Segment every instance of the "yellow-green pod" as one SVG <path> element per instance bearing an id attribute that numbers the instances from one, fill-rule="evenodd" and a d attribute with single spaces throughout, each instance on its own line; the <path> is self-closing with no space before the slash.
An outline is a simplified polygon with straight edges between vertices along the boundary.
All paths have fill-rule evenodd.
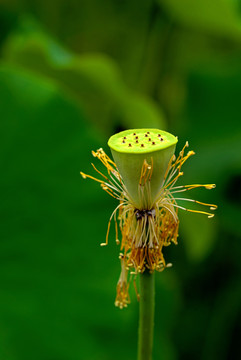
<path id="1" fill-rule="evenodd" d="M 156 129 L 132 129 L 130 130 L 122 131 L 110 137 L 108 144 L 111 149 L 114 160 L 122 177 L 125 186 L 132 201 L 136 208 L 141 209 L 151 209 L 161 188 L 168 165 L 174 153 L 177 141 L 177 137 L 167 132 Z M 152 168 L 152 173 L 149 186 L 150 191 L 149 192 L 148 199 L 143 199 L 143 196 L 140 196 L 140 191 L 139 187 L 142 168 L 145 160 Z"/>

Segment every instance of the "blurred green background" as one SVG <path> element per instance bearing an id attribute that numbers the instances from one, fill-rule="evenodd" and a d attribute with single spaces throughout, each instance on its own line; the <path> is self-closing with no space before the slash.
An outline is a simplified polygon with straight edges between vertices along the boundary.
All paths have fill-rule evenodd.
<path id="1" fill-rule="evenodd" d="M 179 245 L 165 249 L 165 260 L 173 263 L 173 267 L 156 276 L 156 305 L 154 359 L 175 360 L 220 360 L 241 358 L 239 342 L 241 317 L 241 264 L 240 260 L 241 242 L 241 106 L 241 4 L 239 0 L 159 0 L 155 1 L 97 0 L 1 0 L 0 5 L 0 103 L 1 193 L 0 210 L 1 228 L 0 251 L 0 360 L 90 360 L 135 359 L 137 342 L 138 303 L 131 288 L 132 304 L 122 311 L 114 307 L 115 288 L 119 275 L 118 249 L 114 241 L 114 230 L 110 235 L 110 245 L 103 249 L 99 245 L 105 238 L 107 223 L 116 202 L 100 189 L 98 185 L 80 177 L 80 170 L 93 175 L 91 150 L 103 147 L 108 153 L 107 140 L 114 132 L 135 127 L 155 127 L 168 130 L 179 137 L 178 151 L 188 139 L 191 147 L 196 153 L 185 165 L 184 183 L 217 183 L 217 189 L 195 191 L 189 195 L 199 200 L 219 204 L 216 216 L 212 221 L 200 215 L 181 213 Z"/>

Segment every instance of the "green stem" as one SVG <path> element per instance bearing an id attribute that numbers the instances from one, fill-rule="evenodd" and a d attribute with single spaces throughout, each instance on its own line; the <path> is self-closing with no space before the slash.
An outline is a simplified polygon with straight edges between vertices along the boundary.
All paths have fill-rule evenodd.
<path id="1" fill-rule="evenodd" d="M 147 270 L 144 273 L 140 274 L 140 293 L 139 322 L 138 345 L 138 360 L 151 360 L 152 358 L 153 335 L 154 321 L 154 305 L 155 289 L 154 274 L 150 274 Z"/>

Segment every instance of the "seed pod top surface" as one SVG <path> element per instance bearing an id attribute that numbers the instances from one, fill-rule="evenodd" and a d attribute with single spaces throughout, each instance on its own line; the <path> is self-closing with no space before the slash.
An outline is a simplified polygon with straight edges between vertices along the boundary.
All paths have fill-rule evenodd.
<path id="1" fill-rule="evenodd" d="M 118 152 L 125 153 L 130 153 L 134 154 L 141 153 L 147 153 L 156 151 L 164 149 L 173 145 L 177 143 L 177 137 L 167 132 L 156 129 L 132 129 L 130 130 L 122 131 L 110 137 L 108 144 L 110 148 Z"/>

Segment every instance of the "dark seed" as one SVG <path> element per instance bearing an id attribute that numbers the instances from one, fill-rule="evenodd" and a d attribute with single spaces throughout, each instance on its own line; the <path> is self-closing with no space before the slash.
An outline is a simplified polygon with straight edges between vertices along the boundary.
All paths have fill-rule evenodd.
<path id="1" fill-rule="evenodd" d="M 137 141 L 136 139 L 136 143 L 139 143 L 138 139 Z"/>
<path id="2" fill-rule="evenodd" d="M 149 138 L 148 141 L 151 141 L 151 138 Z"/>
<path id="3" fill-rule="evenodd" d="M 150 132 L 147 132 L 147 134 L 150 134 Z"/>
<path id="4" fill-rule="evenodd" d="M 128 145 L 130 148 L 132 146 L 130 142 Z"/>
<path id="5" fill-rule="evenodd" d="M 141 147 L 144 147 L 144 144 L 141 144 Z"/>
<path id="6" fill-rule="evenodd" d="M 160 133 L 159 135 L 158 133 L 158 137 L 161 137 Z"/>
<path id="7" fill-rule="evenodd" d="M 136 133 L 133 133 L 133 135 L 136 135 Z"/>
<path id="8" fill-rule="evenodd" d="M 126 137 L 122 138 L 125 139 L 126 139 Z"/>
<path id="9" fill-rule="evenodd" d="M 145 137 L 148 137 L 148 134 L 145 134 Z"/>
<path id="10" fill-rule="evenodd" d="M 155 145 L 155 142 L 152 142 L 152 145 Z"/>
<path id="11" fill-rule="evenodd" d="M 122 142 L 123 143 L 125 143 L 124 139 Z"/>
<path id="12" fill-rule="evenodd" d="M 160 141 L 163 141 L 165 139 L 161 138 L 160 137 Z"/>
<path id="13" fill-rule="evenodd" d="M 138 139 L 138 136 L 136 136 L 135 139 Z"/>

